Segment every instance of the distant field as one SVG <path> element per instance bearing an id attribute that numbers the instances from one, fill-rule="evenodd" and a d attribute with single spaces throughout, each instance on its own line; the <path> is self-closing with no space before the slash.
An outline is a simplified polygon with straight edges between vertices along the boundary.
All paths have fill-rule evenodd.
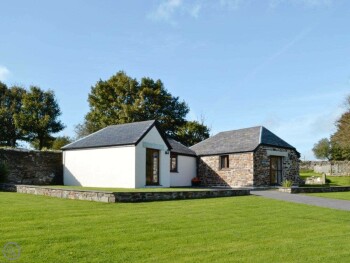
<path id="1" fill-rule="evenodd" d="M 350 176 L 326 176 L 326 179 L 330 180 L 330 181 L 329 185 L 334 186 L 350 186 Z M 304 180 L 308 177 L 313 176 L 317 176 L 319 177 L 323 175 L 312 171 L 302 171 L 301 170 L 300 175 Z"/>
<path id="2" fill-rule="evenodd" d="M 16 242 L 21 248 L 21 257 L 14 262 L 169 262 L 333 262 L 347 262 L 350 257 L 350 212 L 291 203 L 252 196 L 194 200 L 123 204 L 112 204 L 62 199 L 14 193 L 0 192 L 0 204 L 1 210 L 0 223 L 0 252 L 8 242 Z M 3 256 L 1 252 L 0 253 L 0 262 L 8 262 Z"/>

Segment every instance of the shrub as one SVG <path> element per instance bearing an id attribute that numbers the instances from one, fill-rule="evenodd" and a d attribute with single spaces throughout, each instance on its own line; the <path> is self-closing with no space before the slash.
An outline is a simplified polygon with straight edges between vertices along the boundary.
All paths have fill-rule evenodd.
<path id="1" fill-rule="evenodd" d="M 289 180 L 285 180 L 282 182 L 282 186 L 288 188 L 286 187 L 291 187 L 293 185 L 293 181 Z"/>
<path id="2" fill-rule="evenodd" d="M 0 183 L 3 183 L 7 181 L 7 177 L 9 170 L 8 172 L 8 168 L 6 164 L 2 162 L 0 162 Z"/>

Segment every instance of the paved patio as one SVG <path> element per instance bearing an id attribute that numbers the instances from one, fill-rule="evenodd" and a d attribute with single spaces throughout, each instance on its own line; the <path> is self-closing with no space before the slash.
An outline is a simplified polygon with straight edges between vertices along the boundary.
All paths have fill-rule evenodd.
<path id="1" fill-rule="evenodd" d="M 251 191 L 252 196 L 253 195 L 260 196 L 272 199 L 281 200 L 291 202 L 311 205 L 330 208 L 334 209 L 345 210 L 350 211 L 350 201 L 333 199 L 317 197 L 298 194 L 293 194 L 285 193 L 274 190 L 266 190 L 262 191 L 258 190 Z"/>

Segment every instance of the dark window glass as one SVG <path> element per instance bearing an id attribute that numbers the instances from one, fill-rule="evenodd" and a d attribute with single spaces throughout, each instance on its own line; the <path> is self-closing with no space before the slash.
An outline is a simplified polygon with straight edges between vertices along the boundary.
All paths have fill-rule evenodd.
<path id="1" fill-rule="evenodd" d="M 177 170 L 178 163 L 178 159 L 177 156 L 178 158 L 177 154 L 171 153 L 170 160 L 170 171 L 173 172 L 177 172 L 178 168 Z"/>
<path id="2" fill-rule="evenodd" d="M 229 156 L 227 155 L 223 155 L 221 156 L 220 157 L 220 169 L 230 168 L 229 167 Z"/>

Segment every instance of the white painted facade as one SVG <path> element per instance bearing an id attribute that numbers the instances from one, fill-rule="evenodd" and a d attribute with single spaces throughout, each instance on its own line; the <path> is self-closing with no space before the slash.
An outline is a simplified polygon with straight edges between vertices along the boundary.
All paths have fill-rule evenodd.
<path id="1" fill-rule="evenodd" d="M 104 187 L 127 188 L 141 188 L 146 187 L 146 149 L 149 148 L 159 150 L 159 187 L 170 187 L 170 155 L 168 151 L 168 147 L 159 133 L 155 125 L 142 139 L 136 146 L 132 145 L 122 146 L 115 146 L 99 148 L 63 150 L 64 185 L 69 185 L 91 187 Z"/>
<path id="2" fill-rule="evenodd" d="M 187 186 L 191 186 L 191 179 L 197 176 L 196 161 L 196 157 L 180 155 L 178 155 L 177 158 L 177 172 L 171 172 L 170 175 L 170 186 L 174 187 Z"/>
<path id="3" fill-rule="evenodd" d="M 160 179 L 159 181 L 160 187 L 170 187 L 170 153 L 166 154 L 165 152 L 168 151 L 168 147 L 165 143 L 163 139 L 156 128 L 157 127 L 153 127 L 137 145 L 136 148 L 135 177 L 135 188 L 142 188 L 146 186 L 146 149 L 148 148 L 155 149 L 159 150 L 159 173 Z"/>
<path id="4" fill-rule="evenodd" d="M 108 187 L 135 188 L 135 146 L 123 146 L 121 147 L 95 148 L 91 149 L 80 149 L 63 151 L 64 184 L 64 185 L 68 185 L 92 187 Z"/>

